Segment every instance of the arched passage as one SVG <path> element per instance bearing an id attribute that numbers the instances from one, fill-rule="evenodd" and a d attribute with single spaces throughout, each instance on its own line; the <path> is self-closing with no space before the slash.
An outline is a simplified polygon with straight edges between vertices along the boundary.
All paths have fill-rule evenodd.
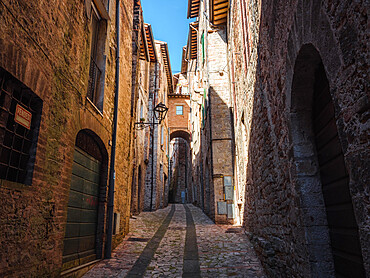
<path id="1" fill-rule="evenodd" d="M 83 129 L 77 134 L 74 151 L 71 182 L 67 210 L 67 220 L 64 240 L 63 259 L 64 269 L 68 269 L 102 257 L 103 242 L 105 202 L 107 177 L 108 154 L 102 141 L 95 133 L 87 129 Z"/>
<path id="2" fill-rule="evenodd" d="M 189 144 L 190 142 L 190 133 L 188 131 L 184 130 L 174 130 L 176 131 L 171 131 L 170 136 L 170 141 L 174 139 L 175 138 L 181 138 L 188 142 Z"/>
<path id="3" fill-rule="evenodd" d="M 298 54 L 294 69 L 291 97 L 291 135 L 293 144 L 294 162 L 296 166 L 295 178 L 300 192 L 301 209 L 303 214 L 303 220 L 310 258 L 310 266 L 313 277 L 331 276 L 335 273 L 337 277 L 365 277 L 357 224 L 354 213 L 351 195 L 349 189 L 349 175 L 346 169 L 341 143 L 339 139 L 333 102 L 330 93 L 330 88 L 326 73 L 319 52 L 310 44 L 303 46 Z"/>
<path id="4" fill-rule="evenodd" d="M 191 202 L 195 199 L 194 192 L 191 186 L 190 178 L 191 168 L 191 158 L 190 147 L 189 142 L 182 137 L 172 137 L 171 135 L 170 152 L 169 190 L 168 197 L 168 203 L 186 203 Z"/>

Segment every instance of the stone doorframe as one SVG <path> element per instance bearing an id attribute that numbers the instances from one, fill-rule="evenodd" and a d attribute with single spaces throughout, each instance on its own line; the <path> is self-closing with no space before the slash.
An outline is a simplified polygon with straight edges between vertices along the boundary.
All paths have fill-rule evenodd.
<path id="1" fill-rule="evenodd" d="M 337 78 L 343 63 L 338 41 L 336 39 L 327 15 L 323 10 L 321 1 L 312 1 L 298 0 L 296 6 L 296 12 L 289 30 L 286 48 L 286 81 L 285 85 L 286 95 L 286 105 L 287 121 L 289 126 L 291 147 L 290 166 L 290 178 L 299 196 L 297 202 L 301 213 L 306 249 L 301 251 L 308 254 L 307 267 L 310 271 L 310 277 L 334 277 L 334 264 L 331 250 L 329 233 L 320 177 L 319 168 L 312 127 L 312 113 L 314 71 L 320 62 L 323 63 L 330 88 L 335 88 L 332 81 Z M 332 97 L 336 92 L 330 91 Z M 338 124 L 339 137 L 341 136 Z"/>
<path id="2" fill-rule="evenodd" d="M 291 89 L 290 124 L 290 138 L 292 145 L 292 162 L 291 177 L 300 198 L 299 200 L 306 245 L 309 258 L 309 266 L 312 277 L 334 277 L 334 267 L 333 258 L 330 245 L 330 238 L 320 176 L 319 165 L 316 150 L 312 117 L 314 82 L 315 71 L 321 62 L 321 59 L 319 54 L 312 44 L 307 44 L 302 46 L 299 52 L 295 63 L 293 79 Z"/>

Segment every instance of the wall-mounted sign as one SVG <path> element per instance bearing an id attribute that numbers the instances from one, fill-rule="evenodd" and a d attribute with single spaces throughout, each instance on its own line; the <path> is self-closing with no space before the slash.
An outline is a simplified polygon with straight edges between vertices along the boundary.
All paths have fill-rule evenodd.
<path id="1" fill-rule="evenodd" d="M 235 218 L 235 209 L 233 204 L 227 204 L 227 217 L 233 219 Z"/>
<path id="2" fill-rule="evenodd" d="M 16 110 L 14 118 L 14 121 L 19 124 L 28 129 L 30 129 L 31 125 L 32 115 L 32 113 L 27 110 L 18 104 L 17 103 Z"/>
<path id="3" fill-rule="evenodd" d="M 225 188 L 225 200 L 234 200 L 234 187 L 232 186 L 227 186 L 223 187 Z"/>
<path id="4" fill-rule="evenodd" d="M 219 201 L 217 202 L 217 206 L 218 214 L 221 215 L 226 215 L 227 213 L 227 203 L 225 202 Z"/>

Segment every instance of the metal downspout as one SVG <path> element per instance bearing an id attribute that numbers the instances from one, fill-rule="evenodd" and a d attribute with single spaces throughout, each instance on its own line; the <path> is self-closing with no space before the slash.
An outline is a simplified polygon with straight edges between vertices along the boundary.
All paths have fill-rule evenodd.
<path id="1" fill-rule="evenodd" d="M 105 258 L 111 258 L 112 248 L 113 224 L 114 198 L 115 174 L 115 161 L 116 147 L 117 127 L 118 111 L 119 89 L 119 83 L 120 61 L 120 0 L 116 0 L 116 39 L 117 43 L 116 52 L 116 80 L 115 93 L 114 106 L 113 125 L 112 138 L 111 159 L 110 164 L 109 183 L 107 215 L 107 238 L 105 252 Z"/>

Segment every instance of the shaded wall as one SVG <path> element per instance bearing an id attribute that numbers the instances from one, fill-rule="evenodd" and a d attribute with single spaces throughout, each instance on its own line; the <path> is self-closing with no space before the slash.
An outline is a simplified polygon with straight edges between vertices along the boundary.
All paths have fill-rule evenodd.
<path id="1" fill-rule="evenodd" d="M 264 265 L 272 277 L 288 276 L 301 277 L 333 277 L 333 265 L 329 253 L 324 250 L 329 238 L 314 227 L 321 221 L 322 214 L 316 211 L 324 204 L 313 204 L 317 199 L 308 200 L 310 182 L 303 184 L 300 176 L 316 175 L 318 171 L 317 165 L 296 160 L 298 148 L 294 137 L 291 117 L 293 93 L 292 84 L 297 56 L 303 45 L 310 44 L 317 50 L 322 60 L 330 88 L 330 94 L 334 103 L 336 123 L 345 160 L 345 164 L 350 177 L 349 185 L 355 214 L 359 230 L 363 259 L 366 271 L 369 276 L 369 229 L 367 181 L 369 180 L 369 140 L 365 139 L 369 129 L 369 102 L 366 90 L 366 72 L 368 65 L 366 54 L 366 11 L 365 4 L 339 1 L 265 1 L 234 1 L 231 14 L 232 24 L 229 28 L 232 46 L 229 50 L 230 61 L 229 65 L 233 71 L 235 99 L 236 160 L 239 186 L 244 194 L 244 225 L 249 232 Z M 312 247 L 312 243 L 322 245 L 316 249 Z M 302 133 L 303 138 L 309 135 Z"/>

